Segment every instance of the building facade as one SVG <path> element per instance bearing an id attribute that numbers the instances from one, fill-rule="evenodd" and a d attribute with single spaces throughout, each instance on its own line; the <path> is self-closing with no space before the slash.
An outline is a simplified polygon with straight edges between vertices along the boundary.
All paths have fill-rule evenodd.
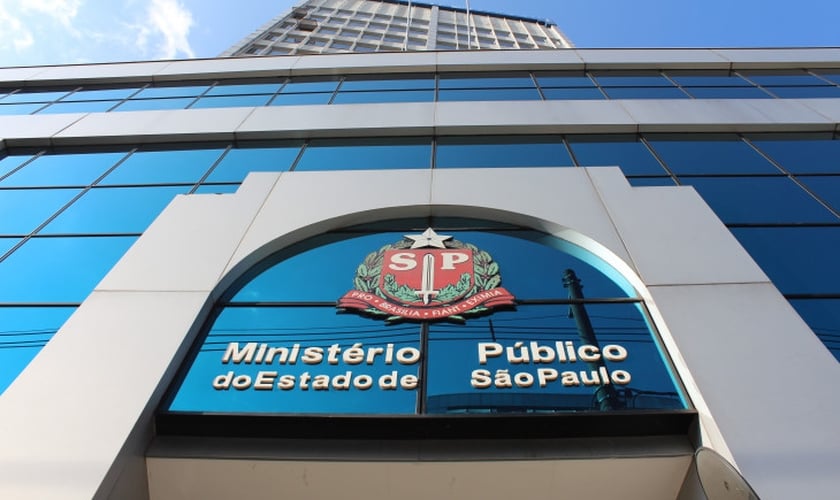
<path id="1" fill-rule="evenodd" d="M 7 498 L 175 498 L 472 497 L 505 498 L 523 494 L 602 498 L 704 498 L 692 481 L 705 449 L 735 465 L 763 499 L 834 497 L 840 440 L 836 425 L 838 271 L 835 255 L 840 237 L 840 50 L 834 49 L 443 51 L 253 57 L 1 69 L 0 314 L 4 392 L 0 396 L 0 492 Z M 444 275 L 471 261 L 465 283 Z M 705 495 L 716 498 L 715 479 L 706 479 Z"/>

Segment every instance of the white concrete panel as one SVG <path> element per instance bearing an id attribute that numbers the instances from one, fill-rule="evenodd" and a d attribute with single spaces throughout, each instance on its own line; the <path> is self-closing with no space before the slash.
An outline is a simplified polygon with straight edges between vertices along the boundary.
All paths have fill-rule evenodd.
<path id="1" fill-rule="evenodd" d="M 453 71 L 477 71 L 528 70 L 550 69 L 581 70 L 585 67 L 576 50 L 488 50 L 468 52 L 458 51 L 443 51 L 437 52 L 437 69 L 442 72 Z M 476 65 L 482 65 L 478 69 Z"/>
<path id="2" fill-rule="evenodd" d="M 637 131 L 637 125 L 631 116 L 615 101 L 542 101 L 486 102 L 471 101 L 469 102 L 440 102 L 436 104 L 436 132 L 441 133 L 459 134 L 502 133 L 514 129 L 519 133 L 526 131 L 533 133 L 591 133 L 605 131 L 631 133 Z"/>
<path id="3" fill-rule="evenodd" d="M 496 169 L 434 169 L 432 200 L 435 215 L 451 215 L 486 218 L 515 224 L 534 225 L 538 221 L 549 222 L 536 228 L 576 243 L 606 260 L 620 271 L 625 271 L 616 260 L 605 253 L 604 249 L 618 257 L 627 266 L 631 260 L 613 226 L 606 210 L 599 200 L 595 189 L 583 169 L 573 168 L 547 168 L 515 169 L 500 168 Z M 612 169 L 612 175 L 624 180 L 623 176 L 618 169 Z M 475 189 L 465 189 L 465 186 L 481 186 Z"/>
<path id="4" fill-rule="evenodd" d="M 81 144 L 90 142 L 90 137 L 97 137 L 97 143 L 121 142 L 150 143 L 185 141 L 193 139 L 212 140 L 232 140 L 236 129 L 255 108 L 221 108 L 186 110 L 113 112 L 89 114 L 77 123 L 56 135 L 54 139 L 57 144 Z"/>
<path id="5" fill-rule="evenodd" d="M 434 71 L 436 62 L 435 52 L 383 52 L 381 53 L 327 54 L 301 56 L 294 64 L 292 68 L 292 75 L 347 74 L 381 73 L 383 67 L 387 67 L 389 72 L 423 72 Z"/>
<path id="6" fill-rule="evenodd" d="M 300 500 L 338 498 L 425 500 L 432 498 L 441 500 L 535 498 L 651 500 L 673 500 L 677 495 L 683 478 L 691 460 L 690 456 L 622 459 L 606 458 L 599 460 L 516 461 L 368 462 L 267 461 L 243 460 L 149 459 L 151 500 L 170 500 L 200 498 L 204 500 L 224 500 L 246 496 L 252 500 L 291 498 Z"/>
<path id="7" fill-rule="evenodd" d="M 177 196 L 121 260 L 98 285 L 97 290 L 175 291 L 186 290 L 212 291 L 221 278 L 226 266 L 252 220 L 280 175 L 279 173 L 252 173 L 234 195 L 187 195 Z"/>
<path id="8" fill-rule="evenodd" d="M 149 62 L 106 63 L 75 65 L 45 67 L 43 72 L 37 75 L 38 81 L 50 81 L 58 84 L 63 81 L 73 82 L 73 84 L 111 83 L 136 81 L 147 82 L 151 80 L 150 76 L 167 66 L 170 62 L 162 61 L 151 61 Z"/>
<path id="9" fill-rule="evenodd" d="M 829 121 L 836 124 L 840 124 L 840 99 L 824 98 L 816 98 L 814 99 L 803 99 L 798 101 L 802 105 L 807 107 L 825 117 Z"/>
<path id="10" fill-rule="evenodd" d="M 155 81 L 177 81 L 186 79 L 227 78 L 272 77 L 281 77 L 288 76 L 290 69 L 299 58 L 295 56 L 284 56 L 280 57 L 265 56 L 257 57 L 199 59 L 172 61 L 152 75 Z"/>
<path id="11" fill-rule="evenodd" d="M 794 123 L 799 130 L 824 130 L 830 124 L 825 117 L 802 106 L 794 103 L 788 108 L 784 101 L 764 100 L 757 104 L 754 100 L 692 100 L 672 99 L 670 100 L 624 100 L 618 101 L 639 124 L 639 130 L 643 132 L 673 132 L 674 130 L 703 132 L 712 131 L 790 130 L 791 126 L 787 121 L 777 119 L 775 114 L 784 109 L 789 109 L 794 115 Z"/>
<path id="12" fill-rule="evenodd" d="M 283 173 L 247 233 L 228 266 L 228 272 L 236 266 L 238 273 L 274 251 L 301 240 L 339 227 L 378 220 L 382 218 L 419 217 L 429 215 L 428 205 L 432 170 L 384 170 L 380 171 L 343 171 L 293 172 Z"/>
<path id="13" fill-rule="evenodd" d="M 590 167 L 585 169 L 589 174 L 643 281 L 648 285 L 715 283 L 767 282 L 767 277 L 692 187 L 631 187 L 623 177 L 617 179 L 613 168 Z"/>
<path id="14" fill-rule="evenodd" d="M 775 68 L 840 68 L 840 48 L 792 48 L 752 49 L 725 48 L 721 49 L 710 49 L 715 53 L 732 63 L 732 69 L 765 68 L 769 66 Z"/>
<path id="15" fill-rule="evenodd" d="M 740 469 L 763 500 L 782 500 L 801 497 L 804 491 L 808 498 L 835 498 L 837 491 L 837 465 L 840 461 L 840 432 L 837 427 L 837 416 L 840 412 L 840 399 L 836 398 L 836 382 L 840 376 L 840 366 L 774 287 L 769 284 L 649 287 L 651 292 Z"/>
<path id="16" fill-rule="evenodd" d="M 660 68 L 664 67 L 674 69 L 680 68 L 691 69 L 728 69 L 728 63 L 724 58 L 708 49 L 576 49 L 576 51 L 585 64 L 587 69 L 617 69 Z"/>
<path id="17" fill-rule="evenodd" d="M 87 115 L 80 113 L 66 114 L 27 115 L 19 116 L 0 116 L 0 139 L 3 139 L 7 146 L 17 146 L 34 145 L 41 146 L 50 145 L 51 137 L 75 123 Z"/>
<path id="18" fill-rule="evenodd" d="M 40 74 L 49 69 L 49 67 L 37 66 L 30 67 L 16 67 L 0 68 L 0 82 L 4 82 L 4 87 L 7 82 L 24 82 L 28 80 L 34 79 Z"/>
<path id="19" fill-rule="evenodd" d="M 400 103 L 398 104 L 356 104 L 320 106 L 283 106 L 256 108 L 236 130 L 236 136 L 241 139 L 285 137 L 326 137 L 357 136 L 365 134 L 382 136 L 403 135 L 429 135 L 433 133 L 434 113 L 434 105 L 430 103 Z"/>
<path id="20" fill-rule="evenodd" d="M 831 118 L 812 105 L 808 105 L 810 99 L 793 100 L 789 99 L 753 99 L 749 104 L 756 109 L 770 121 L 776 124 L 783 124 L 786 131 L 795 130 L 797 128 L 819 126 L 818 130 L 830 130 L 835 123 Z M 828 101 L 840 104 L 840 99 L 821 99 L 821 101 Z"/>
<path id="21" fill-rule="evenodd" d="M 19 500 L 90 500 L 101 487 L 108 492 L 114 473 L 122 470 L 120 454 L 142 453 L 146 443 L 127 443 L 138 422 L 147 422 L 154 410 L 151 406 L 163 389 L 161 382 L 171 370 L 170 364 L 189 346 L 184 342 L 206 301 L 206 293 L 177 292 L 173 293 L 94 292 L 76 312 L 0 398 L 0 497 Z"/>

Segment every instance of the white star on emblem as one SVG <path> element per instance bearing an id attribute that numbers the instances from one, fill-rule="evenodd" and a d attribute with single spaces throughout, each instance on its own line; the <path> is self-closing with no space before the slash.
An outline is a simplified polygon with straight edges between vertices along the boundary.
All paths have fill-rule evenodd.
<path id="1" fill-rule="evenodd" d="M 445 248 L 444 241 L 453 238 L 449 235 L 439 235 L 431 228 L 429 228 L 419 235 L 403 235 L 407 238 L 413 240 L 413 244 L 410 248 L 412 249 L 428 247 Z"/>

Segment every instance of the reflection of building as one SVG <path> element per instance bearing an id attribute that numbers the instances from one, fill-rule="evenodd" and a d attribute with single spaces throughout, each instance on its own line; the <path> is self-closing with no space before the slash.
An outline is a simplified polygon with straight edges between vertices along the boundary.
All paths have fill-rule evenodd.
<path id="1" fill-rule="evenodd" d="M 837 487 L 834 466 L 840 453 L 836 430 L 838 362 L 825 347 L 836 350 L 838 212 L 840 55 L 836 49 L 742 50 L 567 50 L 541 51 L 464 51 L 262 57 L 3 69 L 0 127 L 5 156 L 0 162 L 0 214 L 0 245 L 0 317 L 4 384 L 18 376 L 0 397 L 0 493 L 9 498 L 143 498 L 199 497 L 354 496 L 504 497 L 562 491 L 568 497 L 676 498 L 695 445 L 704 444 L 732 458 L 763 498 L 832 498 Z M 386 219 L 451 217 L 509 224 L 549 233 L 599 256 L 634 286 L 648 308 L 698 415 L 697 434 L 569 439 L 521 439 L 530 421 L 505 421 L 498 437 L 518 434 L 518 440 L 433 441 L 397 440 L 194 439 L 162 436 L 154 414 L 216 299 L 247 270 L 272 252 L 331 231 Z M 300 419 L 271 421 L 274 432 Z M 607 431 L 629 421 L 615 414 Z"/>

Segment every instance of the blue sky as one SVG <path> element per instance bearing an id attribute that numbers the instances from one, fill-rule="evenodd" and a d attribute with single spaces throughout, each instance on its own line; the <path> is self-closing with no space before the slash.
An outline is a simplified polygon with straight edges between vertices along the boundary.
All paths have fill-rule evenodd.
<path id="1" fill-rule="evenodd" d="M 294 4 L 295 0 L 0 0 L 0 66 L 166 59 L 215 56 Z M 774 0 L 568 0 L 470 0 L 471 9 L 552 19 L 577 47 L 605 47 L 840 46 L 840 0 L 800 0 L 796 2 Z M 439 0 L 438 4 L 464 7 L 464 1 Z"/>

